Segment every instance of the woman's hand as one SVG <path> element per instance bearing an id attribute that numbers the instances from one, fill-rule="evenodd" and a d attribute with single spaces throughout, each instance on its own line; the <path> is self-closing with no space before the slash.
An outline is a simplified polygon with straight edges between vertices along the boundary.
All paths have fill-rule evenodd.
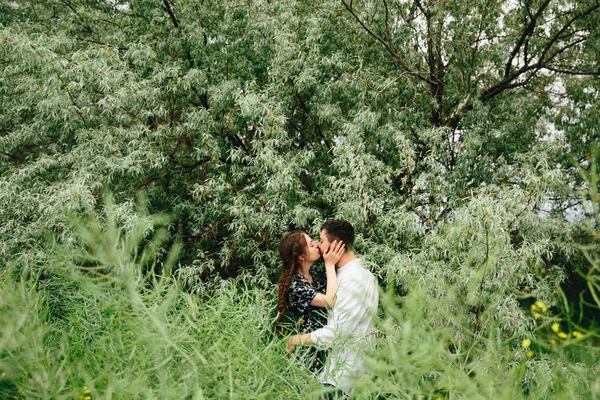
<path id="1" fill-rule="evenodd" d="M 325 263 L 326 277 L 327 281 L 325 294 L 317 293 L 309 305 L 316 307 L 321 307 L 332 308 L 336 304 L 338 287 L 337 276 L 335 266 L 339 261 L 345 250 L 345 245 L 342 241 L 334 240 L 328 250 L 324 252 L 323 257 Z"/>
<path id="2" fill-rule="evenodd" d="M 345 250 L 345 244 L 339 240 L 335 240 L 331 245 L 327 251 L 323 255 L 323 259 L 326 267 L 330 266 L 334 266 L 339 261 Z"/>

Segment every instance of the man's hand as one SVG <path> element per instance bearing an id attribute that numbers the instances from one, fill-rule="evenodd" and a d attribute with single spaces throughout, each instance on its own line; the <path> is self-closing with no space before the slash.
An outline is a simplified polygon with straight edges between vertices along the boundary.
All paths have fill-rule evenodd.
<path id="1" fill-rule="evenodd" d="M 313 344 L 312 340 L 311 339 L 310 334 L 306 333 L 304 334 L 299 334 L 291 336 L 288 340 L 286 344 L 286 348 L 288 352 L 288 353 L 292 353 L 296 348 L 299 345 L 303 345 L 312 346 Z"/>
<path id="2" fill-rule="evenodd" d="M 345 244 L 339 240 L 334 240 L 328 250 L 323 253 L 323 258 L 326 267 L 331 266 L 336 264 L 342 256 L 345 250 Z"/>

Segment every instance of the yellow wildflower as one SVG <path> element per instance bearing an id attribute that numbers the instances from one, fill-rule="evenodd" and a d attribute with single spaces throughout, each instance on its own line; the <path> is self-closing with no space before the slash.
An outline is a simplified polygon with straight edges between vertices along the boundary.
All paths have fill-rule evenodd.
<path id="1" fill-rule="evenodd" d="M 527 348 L 531 346 L 531 340 L 528 338 L 527 338 L 522 341 L 522 346 L 523 348 Z"/>
<path id="2" fill-rule="evenodd" d="M 566 339 L 568 338 L 568 334 L 564 332 L 559 332 L 558 335 L 561 339 Z"/>
<path id="3" fill-rule="evenodd" d="M 532 304 L 531 307 L 531 311 L 536 311 L 538 307 L 537 304 Z"/>
<path id="4" fill-rule="evenodd" d="M 580 338 L 582 335 L 582 333 L 578 331 L 573 331 L 572 333 L 573 337 L 578 338 Z"/>
<path id="5" fill-rule="evenodd" d="M 548 308 L 546 304 L 543 302 L 539 300 L 534 304 L 539 308 L 540 308 L 543 313 L 547 312 Z"/>
<path id="6" fill-rule="evenodd" d="M 560 329 L 560 324 L 556 322 L 552 324 L 551 329 L 556 333 L 558 333 Z"/>
<path id="7" fill-rule="evenodd" d="M 535 319 L 539 319 L 541 318 L 541 314 L 540 314 L 536 312 L 534 314 L 533 312 L 533 316 Z"/>
<path id="8" fill-rule="evenodd" d="M 6 376 L 6 373 L 4 372 L 3 371 L 0 377 L 3 378 Z"/>
<path id="9" fill-rule="evenodd" d="M 552 345 L 556 345 L 557 343 L 555 339 L 550 339 L 549 341 Z"/>
<path id="10" fill-rule="evenodd" d="M 534 355 L 534 351 L 530 350 L 528 351 L 526 352 L 528 353 L 526 353 L 528 357 L 532 357 Z"/>

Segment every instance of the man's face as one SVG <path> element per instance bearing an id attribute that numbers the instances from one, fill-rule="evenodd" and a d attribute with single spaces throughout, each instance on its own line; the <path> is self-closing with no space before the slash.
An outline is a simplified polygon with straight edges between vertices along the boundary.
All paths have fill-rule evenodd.
<path id="1" fill-rule="evenodd" d="M 320 233 L 320 240 L 318 245 L 320 250 L 321 254 L 323 254 L 330 248 L 331 244 L 326 234 L 326 230 L 322 229 Z"/>

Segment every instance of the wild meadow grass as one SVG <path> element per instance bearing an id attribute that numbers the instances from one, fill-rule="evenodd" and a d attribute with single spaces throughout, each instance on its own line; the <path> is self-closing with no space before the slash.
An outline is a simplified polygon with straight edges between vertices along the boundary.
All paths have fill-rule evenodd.
<path id="1" fill-rule="evenodd" d="M 117 224 L 109 206 L 106 219 L 75 220 L 83 251 L 56 245 L 56 262 L 18 272 L 6 264 L 0 275 L 0 399 L 318 399 L 324 391 L 316 379 L 285 351 L 285 337 L 274 332 L 276 289 L 261 289 L 241 281 L 223 281 L 201 297 L 180 286 L 170 273 L 178 248 L 177 241 L 163 258 L 162 274 L 155 274 L 154 252 L 165 247 L 167 236 L 155 227 L 168 221 L 163 217 L 141 218 L 139 223 L 126 229 Z M 400 296 L 392 291 L 381 291 L 376 351 L 368 361 L 373 374 L 356 383 L 353 399 L 600 399 L 599 343 L 595 331 L 581 331 L 550 311 L 542 300 L 498 318 L 504 300 L 502 296 L 488 296 L 480 311 L 468 303 L 447 304 L 449 298 L 438 295 L 457 283 L 440 281 L 432 288 L 419 279 L 406 281 L 406 295 Z M 515 314 L 525 328 L 511 329 L 505 320 Z"/>
<path id="2" fill-rule="evenodd" d="M 168 280 L 157 279 L 149 283 L 141 280 L 128 284 L 109 274 L 100 276 L 72 269 L 34 282 L 12 278 L 6 273 L 1 284 L 0 323 L 2 334 L 0 344 L 0 398 L 87 399 L 305 399 L 317 398 L 322 390 L 316 380 L 285 353 L 284 339 L 273 332 L 274 294 L 234 284 L 223 285 L 213 296 L 203 299 L 188 294 Z M 600 395 L 597 346 L 581 338 L 545 348 L 533 345 L 536 353 L 530 356 L 517 338 L 504 337 L 501 330 L 489 330 L 485 337 L 475 335 L 466 347 L 454 347 L 452 329 L 428 324 L 427 307 L 432 306 L 422 292 L 415 289 L 404 298 L 400 307 L 394 297 L 383 293 L 378 350 L 370 362 L 374 375 L 358 384 L 353 398 L 412 399 L 492 399 L 544 398 L 595 399 Z"/>
<path id="3" fill-rule="evenodd" d="M 7 268 L 2 270 L 0 286 L 0 398 L 85 399 L 115 398 L 120 399 L 152 399 L 279 398 L 298 398 L 319 388 L 314 379 L 287 356 L 283 340 L 273 332 L 274 294 L 225 282 L 208 297 L 194 296 L 181 289 L 173 279 L 152 273 L 147 264 L 149 253 L 155 253 L 165 241 L 164 231 L 151 229 L 167 220 L 161 216 L 143 219 L 129 230 L 118 227 L 110 208 L 106 223 L 97 219 L 73 220 L 86 251 L 69 250 L 57 245 L 56 265 L 39 266 L 31 273 L 17 273 Z M 166 272 L 178 249 L 176 243 L 162 266 Z"/>
<path id="4" fill-rule="evenodd" d="M 91 398 L 169 398 L 173 399 L 254 398 L 298 398 L 319 388 L 308 374 L 291 361 L 285 352 L 282 340 L 273 333 L 271 319 L 273 302 L 264 292 L 232 286 L 223 287 L 219 294 L 207 299 L 196 298 L 183 292 L 169 281 L 154 281 L 151 288 L 137 286 L 132 294 L 114 277 L 95 277 L 72 269 L 68 274 L 57 275 L 33 285 L 5 277 L 1 285 L 0 324 L 2 328 L 0 398 L 54 398 L 58 399 Z"/>

